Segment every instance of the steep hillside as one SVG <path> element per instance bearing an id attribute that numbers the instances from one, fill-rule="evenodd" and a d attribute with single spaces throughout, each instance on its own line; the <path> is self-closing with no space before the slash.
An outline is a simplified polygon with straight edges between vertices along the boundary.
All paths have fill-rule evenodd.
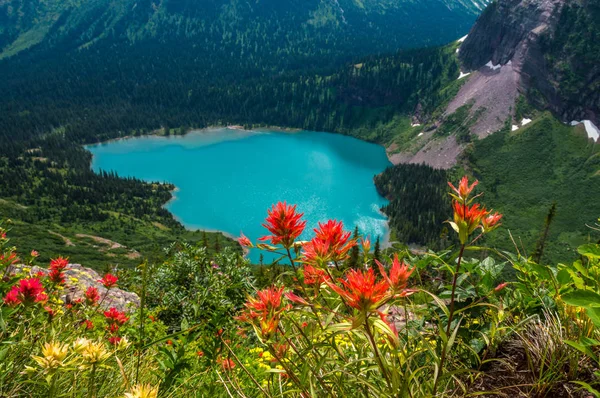
<path id="1" fill-rule="evenodd" d="M 192 41 L 198 55 L 213 51 L 221 51 L 233 59 L 268 55 L 274 60 L 284 55 L 302 59 L 308 57 L 312 59 L 324 49 L 339 51 L 339 56 L 349 55 L 348 51 L 359 53 L 395 50 L 400 47 L 414 47 L 448 42 L 467 29 L 488 0 L 428 0 L 424 1 L 362 0 L 263 0 L 252 2 L 237 0 L 167 0 L 156 2 L 145 0 L 93 1 L 89 0 L 47 1 L 3 0 L 0 4 L 0 47 L 3 56 L 10 56 L 37 45 L 42 49 L 58 48 L 64 51 L 85 48 L 106 40 L 138 44 L 147 40 L 165 43 L 169 42 Z"/>
<path id="2" fill-rule="evenodd" d="M 456 51 L 461 62 L 460 89 L 447 106 L 428 118 L 427 132 L 418 145 L 413 145 L 413 151 L 396 155 L 397 161 L 417 163 L 425 162 L 435 167 L 449 168 L 455 165 L 460 154 L 472 140 L 486 137 L 508 125 L 515 129 L 522 127 L 536 116 L 535 110 L 549 110 L 562 122 L 569 123 L 587 120 L 589 136 L 597 140 L 600 108 L 600 5 L 594 1 L 538 0 L 498 0 L 488 7 Z"/>

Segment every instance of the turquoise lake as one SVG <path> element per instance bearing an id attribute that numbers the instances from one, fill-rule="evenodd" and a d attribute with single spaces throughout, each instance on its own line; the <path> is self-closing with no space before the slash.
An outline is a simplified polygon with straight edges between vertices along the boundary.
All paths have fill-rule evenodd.
<path id="1" fill-rule="evenodd" d="M 303 238 L 310 238 L 317 222 L 332 219 L 342 220 L 349 231 L 357 225 L 362 233 L 370 235 L 373 240 L 378 236 L 383 240 L 387 232 L 386 218 L 378 211 L 387 201 L 378 194 L 373 183 L 373 177 L 391 165 L 383 147 L 343 135 L 306 131 L 299 132 L 251 131 L 215 129 L 192 132 L 184 136 L 159 137 L 151 136 L 113 141 L 86 147 L 94 155 L 92 165 L 93 170 L 115 171 L 122 176 L 130 176 L 151 182 L 171 182 L 178 187 L 175 198 L 165 206 L 188 228 L 221 231 L 237 237 L 243 231 L 252 241 L 269 233 L 262 225 L 268 208 L 279 200 L 295 204 L 308 222 Z M 259 253 L 251 251 L 250 260 L 258 261 Z"/>

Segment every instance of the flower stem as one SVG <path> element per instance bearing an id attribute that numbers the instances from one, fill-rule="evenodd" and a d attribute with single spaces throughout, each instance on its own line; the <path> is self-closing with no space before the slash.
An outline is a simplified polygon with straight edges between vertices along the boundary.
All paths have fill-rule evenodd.
<path id="1" fill-rule="evenodd" d="M 455 307 L 455 296 L 457 280 L 465 248 L 465 244 L 462 244 L 460 250 L 459 254 L 456 268 L 453 277 L 452 288 L 448 321 L 446 328 L 446 338 L 448 339 L 454 315 Z M 436 377 L 434 384 L 433 392 L 433 396 L 435 396 L 437 391 L 438 383 L 440 378 L 443 373 L 443 367 L 445 363 L 447 354 L 447 344 L 444 344 L 440 360 L 439 373 L 438 377 Z"/>
<path id="2" fill-rule="evenodd" d="M 391 391 L 392 387 L 391 382 L 390 382 L 388 373 L 386 369 L 383 364 L 380 353 L 376 344 L 376 342 L 370 329 L 368 319 L 368 315 L 365 321 L 365 330 L 368 337 L 373 347 L 376 359 L 383 375 L 386 381 L 387 386 Z"/>

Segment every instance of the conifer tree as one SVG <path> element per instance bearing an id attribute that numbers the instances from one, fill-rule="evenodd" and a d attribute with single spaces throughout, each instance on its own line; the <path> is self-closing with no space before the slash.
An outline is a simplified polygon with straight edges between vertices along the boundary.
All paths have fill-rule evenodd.
<path id="1" fill-rule="evenodd" d="M 380 239 L 378 235 L 374 247 L 373 258 L 376 260 L 381 261 L 381 256 Z"/>
<path id="2" fill-rule="evenodd" d="M 350 268 L 356 268 L 358 267 L 360 251 L 359 248 L 358 243 L 351 249 L 350 254 L 350 256 L 346 265 Z M 357 225 L 354 230 L 354 232 L 353 237 L 354 241 L 358 242 L 359 236 L 359 230 Z"/>

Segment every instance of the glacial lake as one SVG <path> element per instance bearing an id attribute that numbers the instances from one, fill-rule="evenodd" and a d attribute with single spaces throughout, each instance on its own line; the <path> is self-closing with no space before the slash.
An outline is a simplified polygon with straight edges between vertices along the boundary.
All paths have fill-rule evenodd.
<path id="1" fill-rule="evenodd" d="M 386 219 L 378 210 L 388 202 L 377 193 L 372 178 L 390 165 L 383 147 L 346 136 L 311 131 L 281 132 L 266 130 L 251 131 L 222 129 L 193 131 L 185 136 L 158 137 L 148 136 L 112 141 L 87 147 L 93 154 L 92 170 L 116 171 L 120 176 L 129 176 L 152 182 L 170 182 L 177 186 L 176 197 L 165 206 L 188 228 L 221 231 L 236 237 L 243 231 L 252 241 L 269 233 L 262 225 L 271 205 L 281 200 L 295 205 L 308 222 L 302 239 L 310 239 L 317 222 L 332 219 L 342 220 L 349 231 L 358 226 L 361 233 L 369 235 L 374 240 L 378 235 L 383 242 L 387 233 Z M 259 252 L 253 249 L 248 257 L 254 262 L 258 262 Z M 274 258 L 265 254 L 265 260 Z"/>

